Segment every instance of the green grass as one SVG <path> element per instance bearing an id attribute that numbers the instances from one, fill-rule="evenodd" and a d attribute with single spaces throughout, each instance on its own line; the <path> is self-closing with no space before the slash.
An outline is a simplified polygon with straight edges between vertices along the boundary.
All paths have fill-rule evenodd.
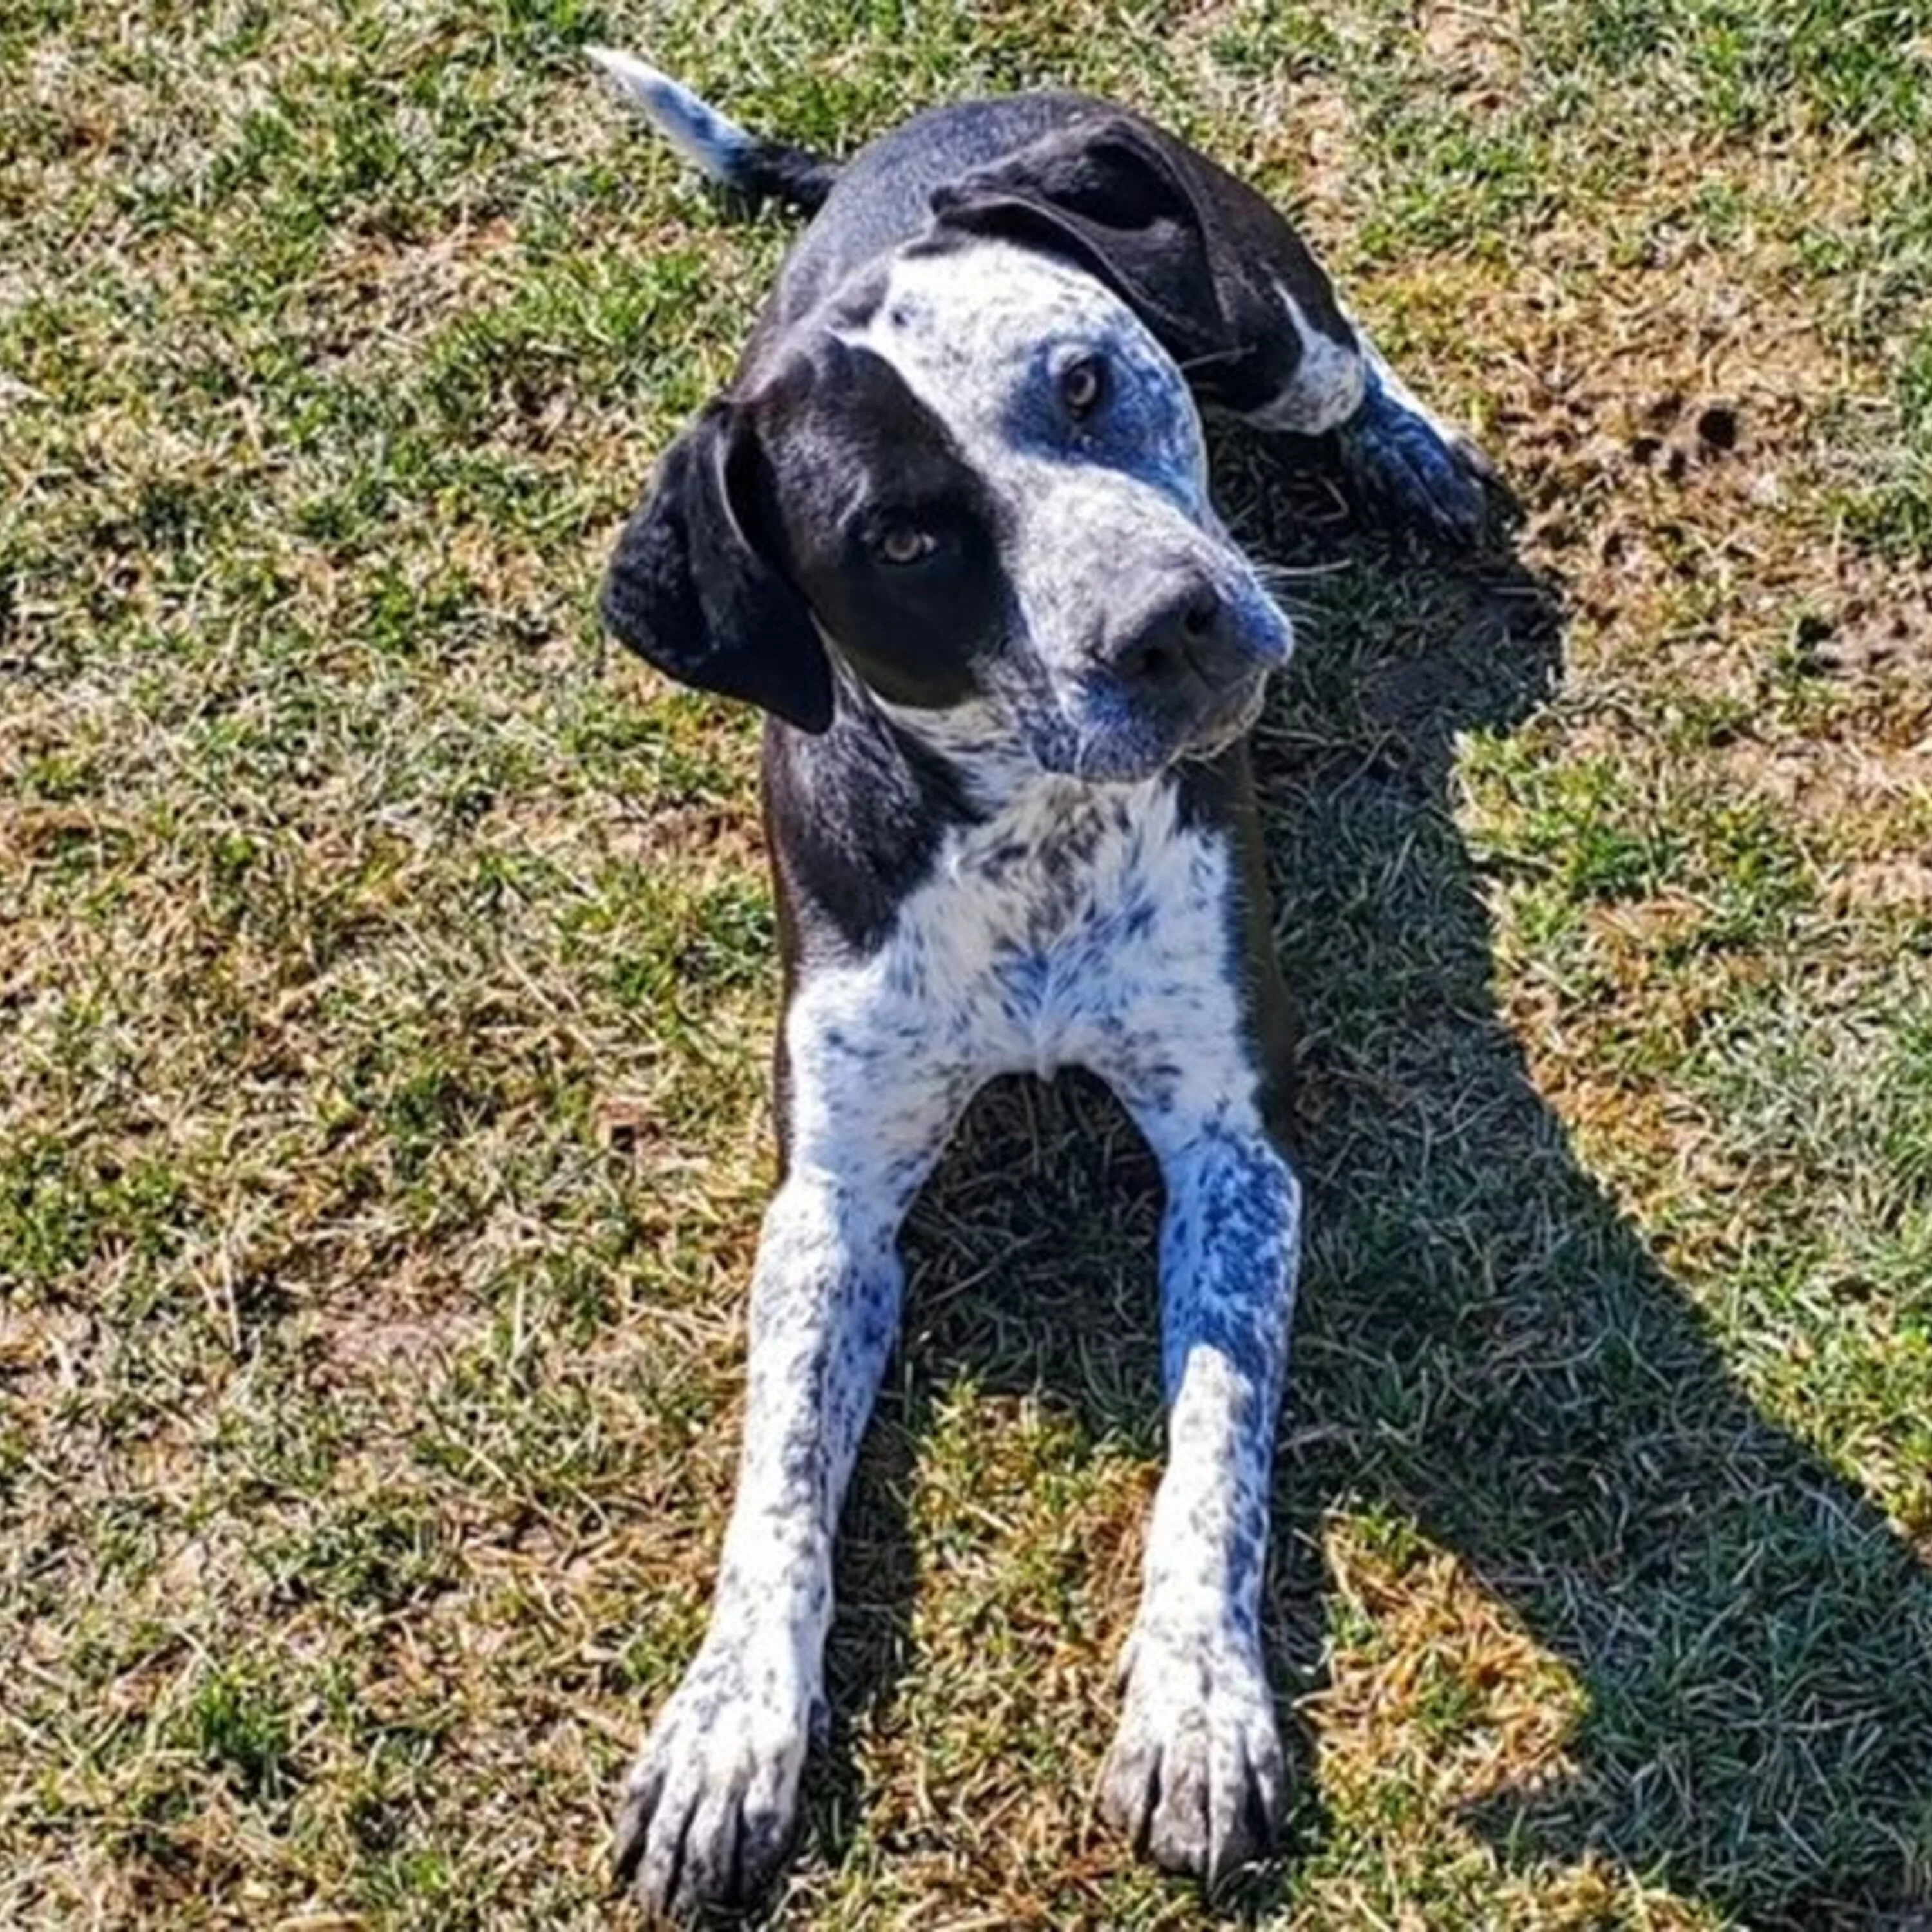
<path id="1" fill-rule="evenodd" d="M 638 44 L 760 126 L 836 146 L 968 90 L 1074 81 L 1155 110 L 1295 207 L 1360 310 L 1443 408 L 1478 426 L 1523 503 L 1516 554 L 1430 560 L 1340 522 L 1322 490 L 1231 445 L 1228 508 L 1295 584 L 1305 650 L 1258 733 L 1282 955 L 1300 1004 L 1311 1241 L 1279 1490 L 1270 1628 L 1298 1777 L 1291 1852 L 1235 1908 L 1271 1926 L 1912 1928 L 1932 1920 L 1932 46 L 1922 9 L 1735 0 L 1002 6 L 100 4 L 28 0 L 0 15 L 0 1920 L 20 1926 L 540 1927 L 627 1922 L 602 1865 L 616 1780 L 698 1638 L 734 1465 L 743 1284 L 770 1168 L 764 1082 L 776 985 L 747 716 L 660 687 L 598 640 L 590 605 L 602 557 L 655 452 L 728 374 L 787 230 L 730 224 L 591 84 L 584 41 Z M 989 1093 L 910 1230 L 912 1305 L 842 1544 L 833 1730 L 778 1924 L 1144 1927 L 1206 1923 L 1198 1898 L 1136 1865 L 1089 1812 L 1160 1447 L 1150 1162 L 1106 1096 L 1076 1078 Z"/>

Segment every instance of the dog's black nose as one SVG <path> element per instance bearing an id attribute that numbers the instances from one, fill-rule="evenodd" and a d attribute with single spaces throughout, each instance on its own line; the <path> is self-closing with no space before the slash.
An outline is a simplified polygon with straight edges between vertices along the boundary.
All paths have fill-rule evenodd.
<path id="1" fill-rule="evenodd" d="M 1186 582 L 1160 597 L 1126 632 L 1112 654 L 1112 668 L 1124 684 L 1137 694 L 1156 697 L 1219 694 L 1258 668 L 1257 656 L 1240 635 L 1232 612 L 1218 591 L 1203 580 Z"/>

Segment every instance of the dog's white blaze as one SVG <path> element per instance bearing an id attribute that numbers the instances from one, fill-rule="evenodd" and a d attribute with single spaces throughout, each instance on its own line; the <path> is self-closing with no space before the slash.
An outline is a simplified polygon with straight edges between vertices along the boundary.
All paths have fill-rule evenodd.
<path id="1" fill-rule="evenodd" d="M 1180 371 L 1134 312 L 1095 278 L 1018 246 L 986 242 L 968 254 L 902 254 L 892 262 L 886 290 L 863 337 L 945 424 L 982 475 L 1005 480 L 1024 464 L 1036 486 L 1051 484 L 1054 472 L 1090 469 L 1103 478 L 1138 484 L 1164 499 L 1166 514 L 1144 500 L 1119 513 L 1147 520 L 1151 536 L 1178 515 L 1226 542 L 1209 506 L 1207 454 L 1200 420 Z M 1042 346 L 1058 342 L 1105 351 L 1112 364 L 1113 386 L 1148 406 L 1132 471 L 1057 460 L 1028 464 L 1015 449 L 1010 412 L 1034 375 Z"/>
<path id="2" fill-rule="evenodd" d="M 1022 248 L 988 241 L 966 254 L 910 252 L 893 260 L 884 292 L 865 326 L 849 336 L 884 358 L 944 427 L 976 473 L 996 493 L 1006 513 L 1000 559 L 1018 610 L 1016 638 L 981 668 L 1004 729 L 1051 769 L 1111 778 L 1137 776 L 1172 752 L 1172 745 L 1131 746 L 1144 720 L 1125 724 L 1108 704 L 1109 678 L 1094 662 L 1098 613 L 1114 608 L 1135 570 L 1149 584 L 1190 570 L 1210 584 L 1239 618 L 1258 668 L 1286 663 L 1293 646 L 1292 627 L 1218 518 L 1209 496 L 1205 441 L 1198 410 L 1178 368 L 1130 308 L 1094 278 Z M 1055 350 L 1102 353 L 1110 372 L 1102 416 L 1085 433 L 1069 424 L 1043 371 Z"/>
<path id="3" fill-rule="evenodd" d="M 1339 426 L 1360 407 L 1364 390 L 1364 348 L 1346 345 L 1315 327 L 1292 292 L 1278 280 L 1275 287 L 1302 350 L 1290 386 L 1262 410 L 1252 412 L 1248 419 L 1261 429 L 1318 436 Z"/>

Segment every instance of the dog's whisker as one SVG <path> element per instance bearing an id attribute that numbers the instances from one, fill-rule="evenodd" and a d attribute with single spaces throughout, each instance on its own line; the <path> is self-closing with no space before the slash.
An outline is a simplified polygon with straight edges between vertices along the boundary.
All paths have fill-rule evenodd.
<path id="1" fill-rule="evenodd" d="M 1346 573 L 1354 567 L 1349 559 L 1340 558 L 1317 564 L 1291 566 L 1261 559 L 1252 560 L 1252 566 L 1257 576 L 1265 582 L 1317 580 Z"/>

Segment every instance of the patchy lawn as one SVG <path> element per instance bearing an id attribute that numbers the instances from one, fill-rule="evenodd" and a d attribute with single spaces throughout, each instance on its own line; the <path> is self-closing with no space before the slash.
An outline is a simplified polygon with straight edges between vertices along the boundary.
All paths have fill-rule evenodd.
<path id="1" fill-rule="evenodd" d="M 1304 651 L 1259 733 L 1282 955 L 1301 1000 L 1312 1232 L 1279 1490 L 1271 1628 L 1299 1779 L 1290 1854 L 1240 1904 L 1270 1926 L 1916 1928 L 1932 1921 L 1932 26 L 1919 6 L 1803 0 L 1241 0 L 1190 5 L 578 4 L 578 0 L 13 0 L 0 20 L 0 1922 L 26 1927 L 547 1928 L 632 1922 L 604 1889 L 609 1803 L 628 1754 L 697 1642 L 734 1468 L 742 1290 L 770 1166 L 764 1086 L 775 982 L 748 716 L 667 691 L 598 642 L 590 601 L 604 548 L 655 452 L 728 372 L 785 228 L 732 226 L 592 83 L 584 41 L 638 45 L 760 127 L 842 147 L 930 100 L 1053 80 L 1100 87 L 1166 117 L 1290 204 L 1418 386 L 1480 430 L 1523 504 L 1514 552 L 1431 560 L 1358 530 L 1318 484 L 1231 447 L 1228 506 L 1291 580 Z M 837 1722 L 776 1922 L 815 1927 L 1197 1926 L 1198 1897 L 1138 1867 L 1088 1814 L 1159 1449 L 1150 1165 L 1106 1096 L 1072 1078 L 990 1093 L 916 1220 L 908 1334 L 856 1484 L 833 1642 Z"/>

